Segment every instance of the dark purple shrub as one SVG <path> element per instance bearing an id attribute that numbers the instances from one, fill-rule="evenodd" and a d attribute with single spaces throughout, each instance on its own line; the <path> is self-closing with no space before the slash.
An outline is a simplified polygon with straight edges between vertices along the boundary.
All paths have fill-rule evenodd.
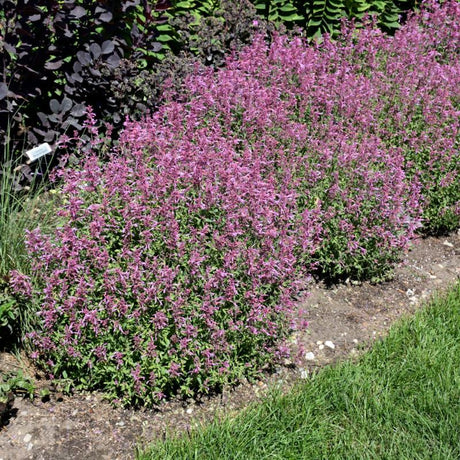
<path id="1" fill-rule="evenodd" d="M 4 151 L 10 152 L 15 163 L 19 163 L 22 152 L 45 142 L 49 143 L 53 150 L 62 134 L 72 133 L 76 130 L 80 136 L 85 136 L 82 120 L 85 115 L 85 106 L 91 105 L 100 119 L 110 120 L 111 125 L 121 128 L 127 111 L 137 108 L 138 100 L 124 106 L 112 91 L 112 82 L 119 74 L 118 70 L 121 58 L 130 59 L 134 62 L 153 65 L 157 60 L 152 55 L 152 49 L 161 49 L 162 45 L 157 41 L 156 18 L 150 17 L 148 3 L 139 0 L 102 2 L 89 0 L 0 0 L 0 142 L 5 146 L 0 152 L 0 163 L 6 162 Z M 58 162 L 59 150 L 54 155 L 44 157 L 30 167 L 23 167 L 17 173 L 19 186 L 28 186 L 37 173 L 46 175 Z M 133 77 L 138 77 L 141 70 L 137 69 Z"/>

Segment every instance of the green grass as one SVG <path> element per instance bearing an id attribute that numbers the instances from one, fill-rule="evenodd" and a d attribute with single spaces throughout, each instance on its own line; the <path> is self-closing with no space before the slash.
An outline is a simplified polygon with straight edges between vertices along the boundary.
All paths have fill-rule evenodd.
<path id="1" fill-rule="evenodd" d="M 378 343 L 356 363 L 348 361 L 333 367 L 325 368 L 285 397 L 274 393 L 261 404 L 253 406 L 235 418 L 213 423 L 182 438 L 171 438 L 151 446 L 151 450 L 138 454 L 139 459 L 213 459 L 258 459 L 360 459 L 421 459 L 458 460 L 460 456 L 460 281 L 447 294 L 434 300 L 410 319 L 404 319 L 391 329 L 386 339 Z"/>
<path id="2" fill-rule="evenodd" d="M 14 182 L 18 174 L 12 171 L 13 167 L 21 164 L 16 160 L 12 168 L 8 159 L 0 167 L 0 277 L 6 276 L 10 270 L 15 269 L 28 274 L 30 265 L 25 245 L 24 237 L 27 229 L 31 230 L 37 227 L 49 227 L 55 219 L 55 210 L 50 202 L 45 204 L 43 187 L 35 186 L 34 191 L 24 191 L 18 192 L 14 190 Z"/>
<path id="3" fill-rule="evenodd" d="M 30 262 L 25 243 L 26 231 L 34 229 L 38 227 L 46 232 L 53 228 L 57 225 L 56 208 L 55 203 L 59 197 L 45 191 L 45 187 L 33 181 L 29 186 L 29 190 L 15 191 L 15 182 L 18 177 L 17 169 L 21 166 L 20 157 L 12 155 L 5 146 L 3 162 L 0 166 L 0 346 L 5 336 L 5 331 L 9 331 L 8 336 L 12 334 L 19 337 L 35 315 L 34 306 L 19 305 L 12 299 L 8 279 L 10 270 L 16 270 L 26 275 L 34 276 L 31 269 Z"/>

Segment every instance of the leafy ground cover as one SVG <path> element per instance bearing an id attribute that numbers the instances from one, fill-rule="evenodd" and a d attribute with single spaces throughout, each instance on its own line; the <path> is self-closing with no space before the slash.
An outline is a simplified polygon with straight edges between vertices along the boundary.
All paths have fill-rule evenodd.
<path id="1" fill-rule="evenodd" d="M 458 281 L 446 295 L 437 298 L 411 318 L 406 319 L 390 329 L 388 337 L 378 343 L 356 363 L 349 361 L 324 369 L 286 396 L 274 393 L 261 404 L 253 407 L 234 419 L 216 421 L 203 430 L 195 430 L 186 438 L 172 439 L 155 445 L 150 452 L 144 452 L 138 458 L 189 459 L 195 458 L 206 459 L 324 458 L 343 459 L 379 458 L 384 459 L 421 458 L 457 459 L 460 454 L 458 431 L 460 427 L 460 347 L 458 341 L 460 333 L 460 285 Z"/>
<path id="2" fill-rule="evenodd" d="M 254 378 L 265 365 L 289 356 L 289 336 L 306 322 L 291 300 L 298 287 L 297 281 L 318 274 L 329 279 L 383 279 L 407 249 L 417 229 L 436 232 L 457 229 L 459 221 L 458 150 L 460 70 L 457 52 L 460 8 L 456 1 L 442 5 L 432 4 L 409 21 L 393 38 L 385 35 L 371 24 L 361 29 L 345 28 L 342 40 L 335 42 L 326 39 L 315 47 L 279 36 L 268 46 L 262 36 L 218 73 L 199 69 L 187 81 L 188 93 L 165 104 L 157 113 L 141 122 L 127 122 L 118 146 L 111 151 L 111 162 L 101 163 L 98 153 L 105 146 L 97 135 L 94 118 L 90 118 L 86 129 L 95 136 L 88 159 L 79 169 L 61 170 L 63 204 L 56 212 L 62 224 L 51 234 L 34 228 L 27 236 L 35 280 L 16 270 L 10 279 L 19 303 L 37 315 L 26 336 L 32 357 L 53 376 L 71 378 L 79 389 L 97 389 L 126 404 L 154 404 L 177 393 L 188 396 L 209 392 L 245 377 Z"/>

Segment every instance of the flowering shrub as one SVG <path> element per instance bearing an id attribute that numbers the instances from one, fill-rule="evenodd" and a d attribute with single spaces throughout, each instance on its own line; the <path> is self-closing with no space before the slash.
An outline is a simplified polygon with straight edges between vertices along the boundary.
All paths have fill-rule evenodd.
<path id="1" fill-rule="evenodd" d="M 435 195 L 450 197 L 449 205 L 458 206 L 458 192 L 446 176 L 455 181 L 458 168 L 454 140 L 443 139 L 450 127 L 459 90 L 449 80 L 439 92 L 432 83 L 417 131 L 431 133 L 423 145 L 405 138 L 410 131 L 397 113 L 409 113 L 411 95 L 420 93 L 416 78 L 392 81 L 410 70 L 423 76 L 429 71 L 416 66 L 434 65 L 445 78 L 457 79 L 455 53 L 446 48 L 451 64 L 423 58 L 430 44 L 413 44 L 413 50 L 423 49 L 419 58 L 401 52 L 400 73 L 396 53 L 389 44 L 427 36 L 417 32 L 421 17 L 415 17 L 392 39 L 372 28 L 346 32 L 342 43 L 325 42 L 317 47 L 306 47 L 302 41 L 277 37 L 269 47 L 261 36 L 222 71 L 200 70 L 187 80 L 188 94 L 179 102 L 170 102 L 143 122 L 128 122 L 110 161 L 103 165 L 97 158 L 98 145 L 80 170 L 62 171 L 64 206 L 58 211 L 63 225 L 49 236 L 35 229 L 28 234 L 28 244 L 39 279 L 27 294 L 38 307 L 38 324 L 27 336 L 34 349 L 33 355 L 54 374 L 71 377 L 83 388 L 100 388 L 127 403 L 153 404 L 165 396 L 177 393 L 187 395 L 208 390 L 257 372 L 265 363 L 288 352 L 283 341 L 296 325 L 296 314 L 290 299 L 298 279 L 317 270 L 327 277 L 382 278 L 405 249 L 421 222 L 421 201 L 433 208 Z M 458 8 L 450 6 L 424 15 L 458 14 Z M 421 169 L 421 155 L 428 155 L 430 168 Z M 18 287 L 26 282 L 16 274 L 11 277 Z M 444 114 L 438 114 L 439 103 L 448 104 Z M 446 130 L 430 128 L 431 121 Z M 396 70 L 387 73 L 392 62 Z"/>
<path id="2" fill-rule="evenodd" d="M 316 262 L 318 270 L 329 279 L 352 277 L 356 279 L 380 279 L 386 275 L 394 262 L 398 260 L 420 223 L 419 185 L 417 181 L 407 181 L 404 170 L 405 159 L 400 148 L 388 146 L 372 132 L 371 119 L 366 129 L 357 130 L 350 120 L 338 114 L 338 107 L 356 105 L 353 96 L 359 89 L 366 99 L 373 90 L 369 82 L 362 82 L 354 75 L 349 76 L 345 90 L 340 93 L 337 76 L 323 71 L 328 58 L 326 54 L 307 47 L 299 40 L 287 42 L 285 37 L 278 37 L 268 48 L 261 38 L 217 75 L 215 85 L 210 74 L 197 76 L 188 81 L 194 111 L 198 100 L 205 108 L 199 117 L 219 118 L 227 136 L 234 136 L 237 145 L 259 152 L 257 157 L 267 157 L 277 172 L 277 180 L 290 188 L 297 197 L 297 213 L 312 219 L 313 214 L 322 226 L 318 234 L 318 245 L 306 254 Z M 300 236 L 296 253 L 298 260 L 302 260 L 305 249 Z M 305 222 L 304 217 L 298 219 L 294 225 L 299 230 Z"/>
<path id="3" fill-rule="evenodd" d="M 187 394 L 196 389 L 203 391 L 243 375 L 252 375 L 273 355 L 284 356 L 283 348 L 275 347 L 290 328 L 290 279 L 294 277 L 293 232 L 289 225 L 295 209 L 295 198 L 278 186 L 262 160 L 247 150 L 241 158 L 235 156 L 233 142 L 212 132 L 213 128 L 197 130 L 193 140 L 181 139 L 176 127 L 145 131 L 135 124 L 125 132 L 122 144 L 128 151 L 102 166 L 94 156 L 89 159 L 82 170 L 65 172 L 63 193 L 67 203 L 59 213 L 65 224 L 49 237 L 32 230 L 27 242 L 35 258 L 35 270 L 44 274 L 39 296 L 42 330 L 33 332 L 28 337 L 55 374 L 71 376 L 83 386 L 102 388 L 113 397 L 119 396 L 125 403 L 152 403 L 176 391 Z M 172 123 L 188 122 L 179 115 Z M 171 105 L 170 110 L 180 110 L 180 106 Z M 146 148 L 151 161 L 146 161 Z"/>
<path id="4" fill-rule="evenodd" d="M 460 63 L 458 54 L 460 39 L 460 3 L 450 0 L 440 5 L 436 2 L 427 2 L 423 10 L 415 16 L 393 37 L 389 37 L 370 27 L 358 31 L 344 30 L 340 44 L 327 43 L 324 48 L 332 51 L 325 64 L 329 73 L 335 76 L 324 81 L 326 93 L 328 85 L 335 88 L 337 94 L 345 94 L 355 102 L 349 103 L 340 96 L 337 104 L 333 105 L 335 116 L 349 120 L 354 129 L 374 132 L 388 148 L 398 148 L 405 160 L 405 170 L 409 180 L 419 180 L 422 186 L 423 204 L 423 233 L 439 234 L 457 229 L 460 224 L 460 153 Z M 350 78 L 358 83 L 350 85 Z"/>
<path id="5" fill-rule="evenodd" d="M 385 123 L 381 123 L 381 138 L 388 134 L 388 143 L 398 144 L 402 146 L 410 177 L 419 176 L 421 181 L 424 199 L 424 232 L 437 234 L 456 230 L 460 224 L 460 69 L 459 53 L 460 33 L 460 4 L 456 2 L 449 2 L 441 8 L 434 2 L 430 7 L 431 13 L 427 11 L 421 15 L 419 28 L 413 20 L 405 30 L 407 37 L 397 35 L 392 49 L 398 49 L 398 54 L 392 53 L 382 72 L 388 76 L 392 74 L 395 81 L 405 81 L 405 87 L 387 84 L 389 99 L 393 98 L 393 105 L 387 109 L 391 117 L 385 117 Z M 404 65 L 398 64 L 399 54 L 404 56 Z"/>

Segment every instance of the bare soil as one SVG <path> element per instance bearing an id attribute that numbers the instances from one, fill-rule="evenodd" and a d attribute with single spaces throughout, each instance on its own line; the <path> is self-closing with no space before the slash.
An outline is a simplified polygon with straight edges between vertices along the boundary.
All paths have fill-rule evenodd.
<path id="1" fill-rule="evenodd" d="M 220 394 L 197 401 L 173 401 L 165 403 L 159 410 L 131 410 L 113 407 L 97 393 L 82 393 L 66 396 L 52 390 L 49 400 L 45 402 L 38 397 L 32 400 L 16 395 L 4 426 L 0 428 L 0 460 L 20 460 L 25 459 L 48 460 L 72 459 L 99 460 L 134 459 L 136 446 L 144 445 L 155 439 L 162 439 L 167 433 L 180 434 L 216 416 L 232 415 L 262 397 L 274 384 L 287 392 L 294 383 L 336 360 L 358 355 L 386 333 L 390 325 L 401 316 L 412 313 L 435 292 L 446 288 L 460 277 L 460 232 L 441 238 L 426 238 L 415 241 L 403 265 L 397 268 L 393 280 L 377 285 L 366 283 L 358 284 L 350 282 L 330 287 L 312 281 L 306 288 L 310 294 L 299 299 L 299 305 L 308 308 L 310 321 L 308 330 L 294 337 L 294 343 L 303 343 L 305 347 L 304 359 L 299 364 L 285 363 L 277 367 L 274 373 L 264 375 L 256 384 L 243 383 Z M 0 353 L 0 373 L 20 368 L 34 379 L 36 375 L 26 358 L 20 360 L 7 353 Z M 52 383 L 45 380 L 36 380 L 37 388 L 45 388 Z"/>

